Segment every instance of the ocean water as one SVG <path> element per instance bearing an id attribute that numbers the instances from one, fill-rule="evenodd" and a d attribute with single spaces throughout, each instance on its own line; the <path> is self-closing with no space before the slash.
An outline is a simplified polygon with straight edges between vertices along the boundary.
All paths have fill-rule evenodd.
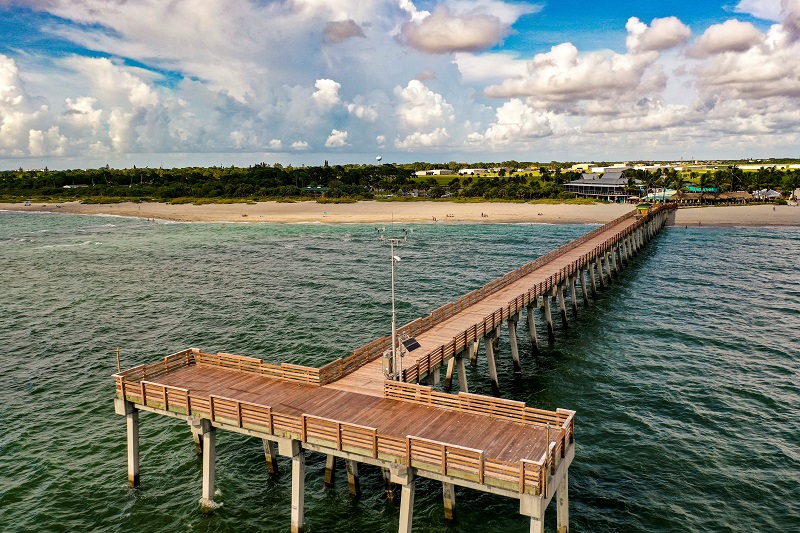
<path id="1" fill-rule="evenodd" d="M 283 476 L 269 480 L 259 440 L 223 432 L 218 437 L 217 474 L 219 509 L 207 517 L 199 512 L 201 465 L 185 423 L 147 413 L 141 415 L 141 490 L 127 489 L 124 420 L 113 411 L 115 349 L 120 347 L 124 368 L 153 361 L 188 346 L 260 357 L 271 363 L 325 364 L 389 330 L 389 249 L 378 242 L 375 225 L 320 225 L 178 224 L 125 218 L 0 212 L 0 531 L 165 531 L 169 532 L 288 531 L 291 481 L 282 458 Z M 499 367 L 501 395 L 545 409 L 575 408 L 577 456 L 570 470 L 571 532 L 682 531 L 800 531 L 800 332 L 800 228 L 666 228 L 565 331 L 557 322 L 556 343 L 535 356 L 521 334 L 522 375 L 514 377 L 506 339 L 501 340 Z M 419 224 L 397 254 L 398 322 L 411 320 L 592 229 L 588 225 Z M 306 485 L 306 531 L 395 531 L 399 507 L 385 500 L 379 470 L 362 465 L 362 499 L 350 498 L 342 464 L 335 489 L 323 486 L 324 456 L 309 454 Z M 424 479 L 416 488 L 414 531 L 451 532 L 523 532 L 530 526 L 514 501 L 457 487 L 457 522 L 443 522 L 441 487 Z M 484 358 L 468 374 L 472 391 L 491 392 Z M 555 507 L 547 515 L 547 530 L 555 531 Z"/>

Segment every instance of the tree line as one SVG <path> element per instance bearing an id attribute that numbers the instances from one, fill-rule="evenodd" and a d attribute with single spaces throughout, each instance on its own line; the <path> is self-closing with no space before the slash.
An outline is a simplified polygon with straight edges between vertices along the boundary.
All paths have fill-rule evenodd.
<path id="1" fill-rule="evenodd" d="M 563 183 L 578 178 L 580 174 L 542 167 L 538 172 L 517 173 L 503 169 L 494 176 L 445 176 L 440 180 L 430 177 L 416 178 L 415 169 L 420 165 L 339 165 L 308 167 L 294 167 L 261 163 L 250 167 L 195 167 L 164 169 L 139 168 L 115 169 L 108 166 L 95 169 L 51 170 L 17 170 L 0 172 L 0 196 L 7 199 L 42 198 L 88 200 L 92 198 L 170 201 L 178 199 L 250 199 L 254 200 L 313 197 L 323 196 L 330 198 L 372 199 L 376 196 L 398 196 L 415 195 L 436 198 L 451 197 L 522 200 L 540 198 L 554 198 L 563 195 Z"/>

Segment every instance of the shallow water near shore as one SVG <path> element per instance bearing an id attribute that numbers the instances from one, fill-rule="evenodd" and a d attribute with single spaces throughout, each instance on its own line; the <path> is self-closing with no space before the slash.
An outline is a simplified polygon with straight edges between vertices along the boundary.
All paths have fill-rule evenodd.
<path id="1" fill-rule="evenodd" d="M 113 411 L 115 348 L 120 346 L 124 368 L 152 361 L 189 346 L 259 357 L 271 363 L 289 362 L 319 366 L 389 331 L 389 248 L 379 245 L 375 225 L 162 223 L 137 219 L 2 212 L 0 218 L 0 452 L 0 531 L 288 531 L 291 481 L 283 458 L 279 480 L 268 479 L 260 441 L 224 432 L 218 434 L 217 481 L 221 508 L 206 517 L 199 512 L 201 465 L 185 423 L 147 413 L 141 415 L 142 489 L 131 492 L 126 484 L 124 419 Z M 800 292 L 797 276 L 800 229 L 679 227 L 664 230 L 566 330 L 557 324 L 556 343 L 534 358 L 526 334 L 520 335 L 523 373 L 515 378 L 504 333 L 498 360 L 502 396 L 547 409 L 576 409 L 577 456 L 570 470 L 571 531 L 800 531 L 800 510 L 795 503 L 800 480 Z M 496 224 L 415 224 L 409 241 L 397 251 L 398 323 L 407 322 L 591 230 L 592 225 Z M 342 464 L 333 490 L 323 487 L 324 456 L 309 454 L 306 484 L 306 531 L 396 531 L 399 507 L 385 501 L 379 470 L 362 466 L 362 499 L 350 498 Z M 441 486 L 424 479 L 416 488 L 414 531 L 469 532 L 523 532 L 529 527 L 516 501 L 457 488 L 457 522 L 443 522 Z M 491 393 L 484 358 L 468 374 L 471 392 Z M 555 531 L 555 507 L 547 512 L 547 530 Z"/>

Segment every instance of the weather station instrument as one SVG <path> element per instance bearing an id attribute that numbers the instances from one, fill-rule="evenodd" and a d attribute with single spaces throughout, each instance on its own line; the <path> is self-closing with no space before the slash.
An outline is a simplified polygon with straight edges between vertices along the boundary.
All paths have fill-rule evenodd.
<path id="1" fill-rule="evenodd" d="M 390 247 L 391 269 L 391 348 L 383 352 L 383 372 L 387 380 L 403 381 L 403 358 L 406 354 L 421 346 L 416 339 L 404 332 L 399 343 L 396 326 L 395 285 L 395 264 L 400 262 L 400 257 L 395 254 L 395 247 L 408 240 L 408 230 L 402 229 L 402 236 L 386 236 L 384 227 L 379 233 L 379 240 L 383 243 L 388 243 Z"/>

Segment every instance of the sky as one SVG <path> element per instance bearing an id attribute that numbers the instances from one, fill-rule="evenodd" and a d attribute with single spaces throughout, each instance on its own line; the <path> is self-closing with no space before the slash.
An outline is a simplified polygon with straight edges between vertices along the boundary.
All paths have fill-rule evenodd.
<path id="1" fill-rule="evenodd" d="M 57 168 L 249 165 L 261 162 L 302 165 L 384 162 L 573 161 L 612 161 L 800 157 L 800 0 L 607 0 L 599 3 L 582 0 L 335 0 L 0 0 L 0 168 Z"/>

